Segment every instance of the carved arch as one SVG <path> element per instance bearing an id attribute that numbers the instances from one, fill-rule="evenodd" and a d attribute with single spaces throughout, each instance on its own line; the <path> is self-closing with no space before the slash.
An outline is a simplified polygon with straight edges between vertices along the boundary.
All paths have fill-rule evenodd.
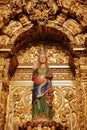
<path id="1" fill-rule="evenodd" d="M 48 45 L 50 41 L 51 43 L 55 42 L 57 43 L 56 47 L 59 46 L 64 50 L 67 50 L 69 57 L 69 64 L 71 68 L 71 70 L 74 76 L 75 76 L 75 67 L 73 58 L 75 57 L 79 58 L 76 53 L 75 53 L 71 47 L 69 42 L 70 42 L 69 38 L 61 31 L 56 29 L 57 28 L 49 27 L 50 26 L 36 25 L 38 26 L 34 26 L 30 29 L 20 34 L 14 42 L 13 49 L 12 47 L 11 52 L 4 58 L 10 58 L 10 60 L 9 72 L 8 72 L 11 78 L 15 72 L 16 68 L 18 65 L 17 57 L 17 53 L 22 49 L 27 48 L 25 47 L 29 46 L 29 43 L 33 41 L 40 42 L 38 41 L 42 41 L 44 43 L 44 47 L 46 42 Z"/>

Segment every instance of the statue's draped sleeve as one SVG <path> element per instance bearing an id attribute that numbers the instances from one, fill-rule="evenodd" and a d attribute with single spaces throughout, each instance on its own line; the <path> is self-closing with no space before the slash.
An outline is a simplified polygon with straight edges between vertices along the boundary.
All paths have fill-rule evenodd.
<path id="1" fill-rule="evenodd" d="M 52 118 L 52 108 L 53 92 L 51 82 L 52 76 L 53 78 L 52 72 L 50 68 L 46 67 L 44 70 L 41 68 L 34 69 L 32 76 L 32 80 L 34 81 L 32 93 L 32 103 L 33 107 L 32 111 L 32 115 L 33 119 L 34 117 L 43 116 L 43 115 L 47 117 L 48 118 Z M 42 72 L 42 75 L 44 75 L 46 81 L 47 82 L 44 82 L 44 78 L 42 79 L 40 78 L 41 74 L 40 72 Z M 41 69 L 43 70 L 40 70 Z M 44 74 L 43 73 L 44 71 Z"/>

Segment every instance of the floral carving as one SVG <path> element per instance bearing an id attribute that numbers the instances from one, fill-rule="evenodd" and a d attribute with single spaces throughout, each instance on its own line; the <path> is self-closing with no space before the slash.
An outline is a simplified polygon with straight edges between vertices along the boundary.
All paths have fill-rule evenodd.
<path id="1" fill-rule="evenodd" d="M 29 2 L 28 3 L 24 8 L 24 9 L 28 14 L 31 21 L 42 22 L 46 23 L 48 20 L 49 19 L 53 20 L 55 17 L 55 15 L 58 9 L 58 7 L 54 1 L 52 0 L 41 0 L 37 1 L 37 0 L 36 1 L 32 0 L 33 1 Z"/>

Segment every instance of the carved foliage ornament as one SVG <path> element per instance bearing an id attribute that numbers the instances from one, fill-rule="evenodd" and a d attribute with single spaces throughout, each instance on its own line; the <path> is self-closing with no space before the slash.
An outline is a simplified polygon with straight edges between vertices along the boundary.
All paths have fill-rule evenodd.
<path id="1" fill-rule="evenodd" d="M 40 1 L 36 0 L 37 1 L 33 0 L 29 2 L 28 3 L 24 8 L 24 9 L 28 14 L 31 21 L 42 22 L 47 22 L 47 20 L 51 19 L 52 21 L 55 17 L 55 15 L 58 9 L 58 7 L 54 1 L 52 0 L 38 0 Z"/>

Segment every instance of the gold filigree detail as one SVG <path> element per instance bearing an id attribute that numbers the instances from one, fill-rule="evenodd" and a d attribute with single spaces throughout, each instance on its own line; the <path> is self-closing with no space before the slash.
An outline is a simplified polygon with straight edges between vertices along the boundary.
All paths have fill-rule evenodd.
<path id="1" fill-rule="evenodd" d="M 54 99 L 53 103 L 54 117 L 53 119 L 57 122 L 60 122 L 64 124 L 70 128 L 70 122 L 71 124 L 70 119 L 71 118 L 72 118 L 72 122 L 73 130 L 75 127 L 75 130 L 78 126 L 76 122 L 78 122 L 77 117 L 77 110 L 75 106 L 77 104 L 76 99 L 76 89 L 71 86 L 70 87 L 66 87 L 58 86 L 60 87 L 56 86 L 58 87 L 53 87 L 54 89 Z M 72 109 L 72 113 L 70 112 Z"/>
<path id="2" fill-rule="evenodd" d="M 48 59 L 48 63 L 51 64 L 58 64 L 63 63 L 64 64 L 68 64 L 68 60 L 69 58 L 59 47 L 59 51 L 55 46 L 52 46 L 50 49 L 50 46 L 46 46 L 46 52 Z M 19 65 L 20 64 L 31 64 L 35 62 L 37 62 L 38 58 L 38 54 L 40 50 L 40 47 L 42 46 L 32 46 L 31 48 L 26 50 L 24 54 L 23 51 L 20 52 L 18 56 Z"/>

